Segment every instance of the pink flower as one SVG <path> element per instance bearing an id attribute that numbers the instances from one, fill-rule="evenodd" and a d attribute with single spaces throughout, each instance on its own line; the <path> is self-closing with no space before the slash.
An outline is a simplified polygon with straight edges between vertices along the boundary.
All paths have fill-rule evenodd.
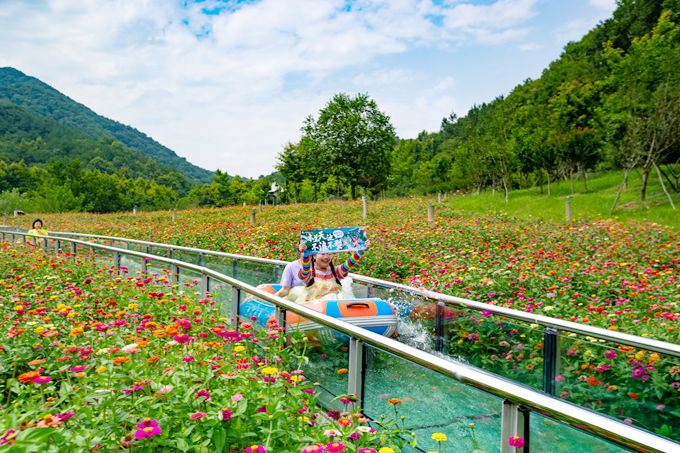
<path id="1" fill-rule="evenodd" d="M 182 361 L 186 363 L 189 363 L 194 361 L 195 360 L 193 356 L 189 355 L 182 358 Z"/>
<path id="2" fill-rule="evenodd" d="M 210 399 L 210 395 L 209 391 L 205 389 L 201 389 L 195 393 L 195 398 L 205 397 L 205 401 L 209 401 Z"/>
<path id="3" fill-rule="evenodd" d="M 135 437 L 137 440 L 145 438 L 157 436 L 161 434 L 162 432 L 161 428 L 158 426 L 158 422 L 156 420 L 147 419 L 136 426 L 141 429 L 135 430 Z"/>
<path id="4" fill-rule="evenodd" d="M 327 452 L 332 453 L 336 453 L 341 452 L 346 450 L 346 448 L 344 444 L 339 442 L 331 442 L 325 446 Z"/>
<path id="5" fill-rule="evenodd" d="M 31 382 L 38 384 L 45 384 L 50 382 L 51 381 L 51 377 L 49 376 L 40 376 L 36 378 Z"/>
<path id="6" fill-rule="evenodd" d="M 301 451 L 301 453 L 323 453 L 324 449 L 325 448 L 321 445 L 319 444 L 315 444 L 310 446 L 304 447 Z"/>
<path id="7" fill-rule="evenodd" d="M 525 442 L 523 438 L 517 436 L 513 436 L 509 438 L 509 445 L 515 448 L 521 448 L 524 446 Z"/>
<path id="8" fill-rule="evenodd" d="M 220 419 L 225 422 L 231 419 L 233 415 L 233 411 L 232 411 L 228 409 L 222 409 L 220 412 Z"/>
<path id="9" fill-rule="evenodd" d="M 236 402 L 240 401 L 243 397 L 244 396 L 240 393 L 237 393 L 231 397 L 232 401 Z"/>
<path id="10" fill-rule="evenodd" d="M 364 448 L 362 448 L 357 451 L 357 453 L 378 453 L 378 451 L 372 448 L 368 447 Z"/>
<path id="11" fill-rule="evenodd" d="M 607 358 L 613 359 L 617 357 L 617 355 L 616 351 L 612 350 L 609 350 L 605 352 L 604 356 Z"/>
<path id="12" fill-rule="evenodd" d="M 266 453 L 265 447 L 261 445 L 255 445 L 245 448 L 244 453 Z"/>
<path id="13" fill-rule="evenodd" d="M 190 342 L 190 336 L 186 334 L 181 334 L 179 335 L 174 335 L 173 337 L 174 341 L 181 344 L 185 344 Z"/>
<path id="14" fill-rule="evenodd" d="M 190 419 L 193 420 L 199 420 L 205 417 L 206 415 L 206 413 L 202 412 L 198 412 L 190 414 Z"/>
<path id="15" fill-rule="evenodd" d="M 328 429 L 324 431 L 324 435 L 329 437 L 333 437 L 340 436 L 341 434 L 341 432 L 335 429 Z"/>

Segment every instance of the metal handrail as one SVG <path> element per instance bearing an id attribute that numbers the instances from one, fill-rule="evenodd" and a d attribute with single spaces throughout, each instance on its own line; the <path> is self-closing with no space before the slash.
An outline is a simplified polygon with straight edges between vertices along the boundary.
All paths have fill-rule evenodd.
<path id="1" fill-rule="evenodd" d="M 587 325 L 504 307 L 497 306 L 455 296 L 443 294 L 438 292 L 351 273 L 350 275 L 355 281 L 408 293 L 424 298 L 478 311 L 485 311 L 498 315 L 561 331 L 570 332 L 668 355 L 680 358 L 680 344 L 676 344 Z M 286 265 L 286 261 L 255 257 L 176 245 L 158 243 L 112 236 L 64 232 L 49 232 L 52 234 L 94 238 L 184 251 L 206 255 L 213 255 L 233 259 L 277 265 Z"/>
<path id="2" fill-rule="evenodd" d="M 444 359 L 329 316 L 266 292 L 253 286 L 205 267 L 166 257 L 63 237 L 49 237 L 10 232 L 24 237 L 34 237 L 48 240 L 63 241 L 124 255 L 146 258 L 196 272 L 200 274 L 228 284 L 232 287 L 246 292 L 285 310 L 289 310 L 317 323 L 345 334 L 355 340 L 359 340 L 376 348 L 449 377 L 547 417 L 563 422 L 573 427 L 590 433 L 622 446 L 642 451 L 667 452 L 680 450 L 680 444 L 665 438 L 537 391 L 514 382 L 485 372 L 475 367 Z"/>

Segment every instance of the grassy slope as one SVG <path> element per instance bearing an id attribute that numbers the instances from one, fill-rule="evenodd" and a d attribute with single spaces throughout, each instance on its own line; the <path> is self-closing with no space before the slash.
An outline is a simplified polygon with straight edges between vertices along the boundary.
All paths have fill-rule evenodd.
<path id="1" fill-rule="evenodd" d="M 631 173 L 627 190 L 623 191 L 615 211 L 610 216 L 610 211 L 623 177 L 622 172 L 610 172 L 588 178 L 588 191 L 584 193 L 583 180 L 575 180 L 574 185 L 575 194 L 571 195 L 570 182 L 562 182 L 551 186 L 551 195 L 547 196 L 547 187 L 542 195 L 539 188 L 512 191 L 506 204 L 502 192 L 474 194 L 450 197 L 445 201 L 452 209 L 469 213 L 486 213 L 501 212 L 522 219 L 540 219 L 550 222 L 565 222 L 566 198 L 570 197 L 572 220 L 580 222 L 602 219 L 633 220 L 656 223 L 674 228 L 680 228 L 680 211 L 672 209 L 655 175 L 650 176 L 647 192 L 647 201 L 643 204 L 639 202 L 641 182 L 639 171 Z M 674 193 L 673 198 L 676 208 L 680 209 L 680 194 Z"/>

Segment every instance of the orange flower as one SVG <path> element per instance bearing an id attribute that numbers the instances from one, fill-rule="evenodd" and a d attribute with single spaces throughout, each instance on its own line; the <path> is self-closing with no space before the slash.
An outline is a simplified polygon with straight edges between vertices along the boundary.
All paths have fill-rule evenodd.
<path id="1" fill-rule="evenodd" d="M 348 369 L 344 368 L 337 370 L 337 374 L 340 375 L 348 373 Z"/>
<path id="2" fill-rule="evenodd" d="M 587 380 L 587 384 L 590 386 L 596 386 L 600 384 L 600 380 L 593 376 L 589 376 Z"/>
<path id="3" fill-rule="evenodd" d="M 159 357 L 158 356 L 154 356 L 147 359 L 148 364 L 149 363 L 154 363 L 159 361 Z"/>
<path id="4" fill-rule="evenodd" d="M 72 329 L 71 330 L 69 335 L 73 337 L 76 337 L 81 335 L 84 333 L 84 329 L 81 327 L 76 327 Z"/>
<path id="5" fill-rule="evenodd" d="M 35 371 L 32 371 L 21 374 L 18 379 L 21 383 L 31 382 L 36 379 L 40 377 L 40 373 Z"/>
<path id="6" fill-rule="evenodd" d="M 29 362 L 28 363 L 29 366 L 34 366 L 42 364 L 46 362 L 46 359 L 36 359 Z"/>
<path id="7" fill-rule="evenodd" d="M 113 360 L 113 364 L 116 365 L 120 365 L 129 361 L 130 361 L 130 358 L 128 357 L 117 357 Z"/>
<path id="8" fill-rule="evenodd" d="M 154 330 L 153 335 L 157 338 L 164 338 L 168 336 L 168 334 L 165 329 L 157 329 L 159 330 Z"/>
<path id="9" fill-rule="evenodd" d="M 391 405 L 398 405 L 402 403 L 402 402 L 400 399 L 396 398 L 391 398 L 386 402 Z"/>

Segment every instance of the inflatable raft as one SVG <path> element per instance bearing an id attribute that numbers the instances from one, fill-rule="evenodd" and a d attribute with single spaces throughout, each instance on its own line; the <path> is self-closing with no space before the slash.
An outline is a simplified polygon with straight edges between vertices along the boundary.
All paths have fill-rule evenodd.
<path id="1" fill-rule="evenodd" d="M 364 298 L 362 299 L 332 300 L 321 300 L 309 302 L 306 306 L 314 310 L 332 317 L 340 319 L 354 325 L 382 335 L 390 337 L 395 335 L 397 330 L 397 315 L 393 307 L 386 301 L 375 298 Z M 275 305 L 251 296 L 240 303 L 239 314 L 243 317 L 254 319 L 262 326 L 266 326 L 267 322 L 275 317 Z M 320 340 L 331 333 L 331 329 L 319 329 L 319 325 L 292 312 L 286 311 L 286 329 L 291 330 L 309 332 Z M 262 284 L 257 287 L 274 295 L 282 286 L 278 284 Z M 336 331 L 334 336 L 336 340 L 346 340 L 346 336 Z"/>

